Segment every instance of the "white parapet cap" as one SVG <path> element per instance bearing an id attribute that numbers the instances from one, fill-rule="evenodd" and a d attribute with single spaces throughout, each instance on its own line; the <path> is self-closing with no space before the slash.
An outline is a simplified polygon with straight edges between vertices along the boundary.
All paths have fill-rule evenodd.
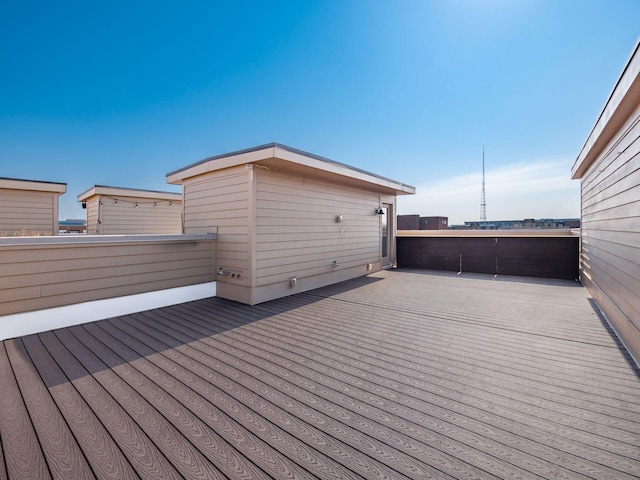
<path id="1" fill-rule="evenodd" d="M 21 190 L 48 192 L 63 194 L 67 191 L 67 183 L 51 182 L 35 180 L 18 179 L 12 178 L 0 177 L 0 188 L 4 189 Z"/>
<path id="2" fill-rule="evenodd" d="M 270 143 L 264 145 L 210 157 L 175 171 L 166 174 L 167 183 L 174 184 L 182 184 L 184 180 L 199 175 L 224 169 L 243 165 L 286 170 L 303 174 L 313 171 L 320 174 L 343 177 L 364 186 L 372 187 L 396 194 L 415 194 L 415 187 L 411 186 L 338 162 L 326 158 L 277 143 Z"/>
<path id="3" fill-rule="evenodd" d="M 640 36 L 632 50 L 631 54 L 593 127 L 586 140 L 572 168 L 572 179 L 581 178 L 628 120 L 630 116 L 640 104 Z"/>
<path id="4" fill-rule="evenodd" d="M 87 235 L 71 236 L 67 235 L 61 236 L 31 236 L 9 237 L 0 237 L 0 250 L 5 249 L 9 249 L 18 247 L 23 248 L 61 247 L 77 247 L 86 246 L 94 244 L 104 244 L 102 245 L 128 243 L 134 244 L 149 243 L 182 243 L 217 240 L 217 233 L 213 233 L 201 234 L 131 234 L 109 235 Z"/>
<path id="5" fill-rule="evenodd" d="M 165 200 L 179 202 L 182 200 L 182 194 L 178 193 L 161 191 L 147 190 L 131 188 L 96 185 L 77 196 L 77 201 L 82 202 L 94 196 L 98 196 L 100 195 L 114 197 L 124 197 L 137 198 L 151 200 Z"/>

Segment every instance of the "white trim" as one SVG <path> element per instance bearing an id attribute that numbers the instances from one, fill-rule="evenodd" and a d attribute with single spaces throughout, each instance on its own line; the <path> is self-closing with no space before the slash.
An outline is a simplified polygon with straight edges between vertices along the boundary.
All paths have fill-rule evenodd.
<path id="1" fill-rule="evenodd" d="M 215 171 L 242 165 L 250 166 L 254 162 L 277 159 L 293 165 L 326 172 L 364 182 L 373 185 L 380 186 L 393 190 L 395 194 L 415 194 L 415 188 L 375 174 L 296 149 L 275 143 L 271 143 L 252 148 L 205 158 L 204 160 L 167 174 L 166 181 L 170 184 L 184 184 L 186 179 Z"/>
<path id="2" fill-rule="evenodd" d="M 96 185 L 77 196 L 77 202 L 84 202 L 97 195 L 129 197 L 150 200 L 167 200 L 175 202 L 182 202 L 182 192 L 172 192 L 134 189 L 122 187 L 113 187 Z"/>
<path id="3" fill-rule="evenodd" d="M 4 189 L 23 190 L 39 192 L 43 192 L 56 193 L 61 195 L 67 192 L 67 183 L 58 183 L 38 181 L 15 179 L 0 177 L 0 188 Z"/>
<path id="4" fill-rule="evenodd" d="M 142 311 L 216 296 L 216 281 L 194 285 L 161 290 L 157 291 L 83 303 L 29 312 L 0 316 L 0 340 L 71 326 L 103 319 Z"/>
<path id="5" fill-rule="evenodd" d="M 85 246 L 91 244 L 100 244 L 129 243 L 138 244 L 142 242 L 154 242 L 158 243 L 206 241 L 211 240 L 217 240 L 217 233 L 209 233 L 205 234 L 122 234 L 104 235 L 84 234 L 76 236 L 52 237 L 43 236 L 27 237 L 0 237 L 0 248 L 36 246 L 40 247 L 44 245 L 50 246 L 54 245 L 63 246 Z"/>

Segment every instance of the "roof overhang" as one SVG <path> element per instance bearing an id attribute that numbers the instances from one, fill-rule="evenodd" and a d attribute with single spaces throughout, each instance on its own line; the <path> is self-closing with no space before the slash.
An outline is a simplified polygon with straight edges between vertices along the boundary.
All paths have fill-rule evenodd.
<path id="1" fill-rule="evenodd" d="M 96 185 L 77 196 L 77 202 L 82 202 L 94 196 L 101 195 L 110 196 L 131 197 L 145 199 L 153 199 L 175 201 L 181 201 L 182 197 L 181 193 L 165 192 L 161 191 L 147 190 L 128 188 Z"/>
<path id="2" fill-rule="evenodd" d="M 186 179 L 203 174 L 242 165 L 254 165 L 276 170 L 281 169 L 290 172 L 303 174 L 314 172 L 318 174 L 338 177 L 370 189 L 374 189 L 396 194 L 415 194 L 415 187 L 411 186 L 341 163 L 280 144 L 276 143 L 272 143 L 252 148 L 206 158 L 200 161 L 165 175 L 169 184 L 182 184 Z"/>
<path id="3" fill-rule="evenodd" d="M 608 98 L 597 120 L 572 168 L 572 179 L 581 178 L 610 142 L 635 110 L 640 104 L 640 37 L 636 42 L 629 59 L 625 65 L 620 76 Z"/>
<path id="4" fill-rule="evenodd" d="M 50 182 L 9 178 L 0 177 L 0 188 L 18 190 L 22 190 L 46 192 L 61 194 L 65 193 L 67 189 L 67 183 Z"/>

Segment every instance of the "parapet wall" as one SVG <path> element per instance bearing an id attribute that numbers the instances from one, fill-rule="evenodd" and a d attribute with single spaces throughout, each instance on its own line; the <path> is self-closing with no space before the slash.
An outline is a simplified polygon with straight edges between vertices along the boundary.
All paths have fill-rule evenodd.
<path id="1" fill-rule="evenodd" d="M 0 316 L 74 304 L 214 281 L 216 234 L 206 235 L 148 235 L 3 238 L 0 242 Z"/>

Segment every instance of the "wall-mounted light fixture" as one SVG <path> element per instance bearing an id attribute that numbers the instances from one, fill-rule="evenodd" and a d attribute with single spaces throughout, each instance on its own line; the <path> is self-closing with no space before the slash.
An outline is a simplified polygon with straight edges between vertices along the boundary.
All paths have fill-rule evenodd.
<path id="1" fill-rule="evenodd" d="M 375 209 L 375 213 L 378 215 L 384 215 L 385 213 L 384 209 L 380 207 L 378 207 Z"/>

